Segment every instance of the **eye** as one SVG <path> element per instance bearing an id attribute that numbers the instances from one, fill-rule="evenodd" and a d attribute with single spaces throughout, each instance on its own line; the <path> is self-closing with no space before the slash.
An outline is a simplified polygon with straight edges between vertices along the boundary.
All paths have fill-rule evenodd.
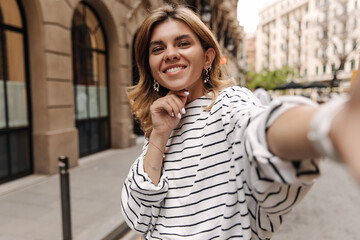
<path id="1" fill-rule="evenodd" d="M 186 47 L 190 45 L 190 43 L 188 42 L 181 42 L 177 45 L 180 47 Z"/>
<path id="2" fill-rule="evenodd" d="M 161 47 L 155 47 L 151 49 L 150 52 L 153 53 L 157 53 L 163 50 L 163 48 Z"/>

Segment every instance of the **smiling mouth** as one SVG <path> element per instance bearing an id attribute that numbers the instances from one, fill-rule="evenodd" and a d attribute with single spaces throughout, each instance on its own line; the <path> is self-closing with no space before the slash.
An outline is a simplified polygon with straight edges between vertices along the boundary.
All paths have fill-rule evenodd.
<path id="1" fill-rule="evenodd" d="M 186 68 L 187 67 L 183 66 L 181 67 L 176 67 L 170 68 L 165 70 L 164 73 L 171 73 L 179 71 Z"/>

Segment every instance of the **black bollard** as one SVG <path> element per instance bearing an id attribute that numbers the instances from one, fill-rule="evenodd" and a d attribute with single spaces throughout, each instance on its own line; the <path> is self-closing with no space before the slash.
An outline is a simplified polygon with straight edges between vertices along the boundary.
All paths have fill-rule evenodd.
<path id="1" fill-rule="evenodd" d="M 59 165 L 60 181 L 61 200 L 62 212 L 62 220 L 63 236 L 63 240 L 70 240 L 72 239 L 71 234 L 71 221 L 70 200 L 70 194 L 69 179 L 68 166 L 69 168 L 68 157 L 64 156 L 60 156 L 59 158 L 58 167 Z"/>

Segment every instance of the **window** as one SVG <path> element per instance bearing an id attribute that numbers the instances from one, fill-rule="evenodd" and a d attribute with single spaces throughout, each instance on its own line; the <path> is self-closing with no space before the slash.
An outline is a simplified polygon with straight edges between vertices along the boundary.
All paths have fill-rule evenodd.
<path id="1" fill-rule="evenodd" d="M 84 156 L 96 152 L 106 149 L 110 146 L 109 129 L 108 97 L 107 64 L 107 53 L 103 29 L 98 18 L 90 7 L 84 3 L 80 3 L 77 7 L 74 14 L 72 24 L 73 65 L 75 110 L 76 126 L 79 132 L 79 136 L 80 156 Z"/>
<path id="2" fill-rule="evenodd" d="M 327 73 L 326 72 L 326 64 L 324 64 L 323 67 L 323 74 Z"/>
<path id="3" fill-rule="evenodd" d="M 318 75 L 319 69 L 317 65 L 315 70 L 316 74 L 317 75 Z"/>
<path id="4" fill-rule="evenodd" d="M 0 0 L 0 182 L 4 182 L 14 178 L 20 177 L 31 173 L 32 169 L 30 144 L 31 138 L 31 130 L 29 122 L 29 96 L 27 67 L 25 55 L 26 47 L 25 40 L 26 30 L 22 11 L 21 7 L 16 0 Z"/>
<path id="5" fill-rule="evenodd" d="M 351 66 L 351 70 L 354 70 L 355 68 L 355 60 L 351 60 L 350 64 Z"/>
<path id="6" fill-rule="evenodd" d="M 355 39 L 353 39 L 352 44 L 352 48 L 354 51 L 357 47 L 357 40 Z"/>

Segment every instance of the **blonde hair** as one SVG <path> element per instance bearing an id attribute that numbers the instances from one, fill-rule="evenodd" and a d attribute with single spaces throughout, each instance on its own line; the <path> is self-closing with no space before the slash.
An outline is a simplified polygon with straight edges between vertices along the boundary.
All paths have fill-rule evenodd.
<path id="1" fill-rule="evenodd" d="M 228 76 L 226 68 L 220 64 L 221 53 L 218 42 L 212 33 L 194 12 L 187 8 L 182 6 L 172 5 L 174 6 L 166 5 L 153 11 L 143 22 L 138 31 L 135 43 L 135 57 L 139 71 L 140 78 L 139 83 L 135 86 L 128 88 L 128 98 L 132 107 L 132 112 L 140 122 L 146 137 L 149 137 L 152 130 L 152 124 L 150 111 L 150 107 L 155 100 L 167 94 L 168 90 L 160 86 L 160 92 L 153 91 L 153 80 L 149 63 L 149 43 L 153 30 L 158 24 L 170 19 L 181 21 L 188 25 L 199 39 L 204 50 L 213 48 L 216 54 L 211 66 L 210 81 L 204 85 L 204 94 L 213 92 L 213 103 L 205 109 L 210 110 L 217 96 L 222 89 L 233 84 L 233 80 Z"/>

